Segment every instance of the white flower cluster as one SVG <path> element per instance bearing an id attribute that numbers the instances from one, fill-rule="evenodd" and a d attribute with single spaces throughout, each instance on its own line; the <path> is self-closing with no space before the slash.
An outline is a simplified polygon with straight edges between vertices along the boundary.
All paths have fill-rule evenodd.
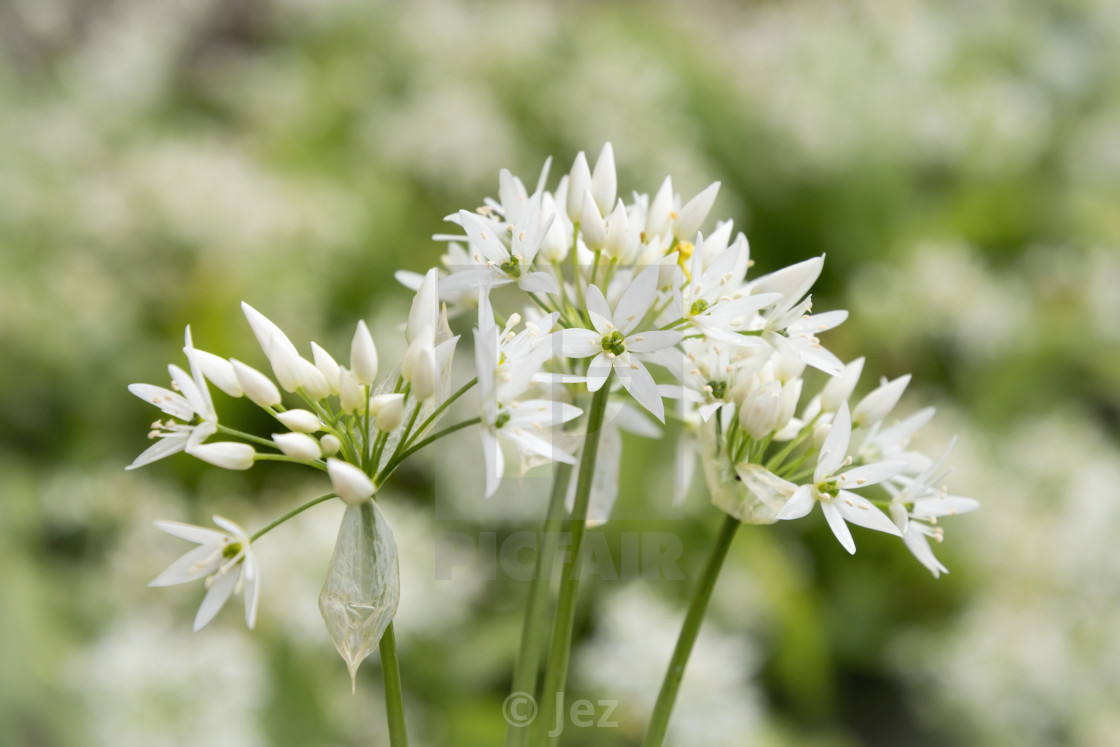
<path id="1" fill-rule="evenodd" d="M 935 461 L 910 449 L 911 438 L 933 415 L 932 407 L 896 423 L 887 422 L 911 377 L 894 378 L 849 406 L 864 364 L 862 357 L 846 366 L 820 343 L 819 335 L 846 320 L 845 310 L 813 314 L 810 289 L 822 270 L 823 256 L 749 279 L 751 263 L 748 239 L 725 220 L 706 236 L 699 232 L 718 193 L 717 182 L 685 202 L 667 177 L 655 195 L 635 194 L 628 203 L 619 198 L 612 147 L 606 144 L 592 169 L 582 152 L 554 191 L 547 191 L 548 163 L 531 195 L 520 179 L 502 170 L 498 195 L 474 212 L 462 211 L 449 217 L 466 235 L 436 236 L 449 242 L 439 281 L 440 293 L 456 311 L 479 302 L 479 328 L 498 336 L 488 295 L 502 285 L 519 288 L 525 309 L 513 316 L 504 334 L 511 348 L 479 354 L 479 376 L 489 380 L 486 362 L 501 361 L 494 371 L 511 386 L 493 391 L 484 420 L 495 432 L 506 424 L 525 460 L 537 455 L 568 461 L 569 454 L 528 444 L 523 424 L 554 425 L 571 420 L 578 412 L 553 401 L 531 400 L 534 414 L 528 421 L 521 395 L 531 382 L 565 382 L 569 399 L 581 400 L 581 381 L 593 393 L 613 379 L 641 407 L 664 422 L 663 396 L 678 400 L 676 414 L 695 432 L 704 432 L 702 456 L 717 505 L 744 521 L 763 523 L 805 516 L 817 502 L 838 540 L 850 553 L 856 550 L 847 523 L 898 535 L 935 576 L 945 570 L 929 549 L 928 538 L 942 539 L 937 518 L 977 508 L 975 500 L 949 495 L 943 486 L 945 454 Z M 833 376 L 816 396 L 805 398 L 803 372 L 810 366 Z M 493 493 L 502 464 L 500 449 L 487 447 L 488 493 Z M 522 315 L 535 319 L 524 333 L 511 331 Z M 664 371 L 664 384 L 658 385 L 647 365 Z M 878 495 L 864 498 L 855 492 L 876 486 Z M 400 274 L 402 282 L 415 286 L 419 277 Z M 492 414 L 518 411 L 518 420 Z"/>
<path id="2" fill-rule="evenodd" d="M 887 422 L 910 377 L 886 381 L 850 406 L 864 360 L 845 365 L 822 345 L 819 335 L 846 320 L 843 310 L 813 315 L 810 289 L 822 270 L 823 256 L 750 278 L 748 240 L 726 220 L 705 236 L 700 231 L 717 196 L 718 182 L 684 201 L 667 177 L 655 194 L 619 198 L 612 147 L 606 144 L 592 169 L 582 152 L 554 191 L 547 190 L 548 162 L 531 192 L 509 171 L 501 171 L 498 198 L 448 217 L 463 233 L 436 237 L 449 243 L 441 265 L 422 275 L 398 274 L 416 293 L 404 331 L 407 349 L 398 368 L 380 381 L 378 351 L 365 322 L 358 322 L 346 368 L 314 342 L 306 359 L 280 328 L 246 303 L 242 308 L 274 375 L 195 348 L 188 328 L 184 350 L 190 371 L 171 365 L 172 389 L 136 383 L 130 390 L 171 417 L 152 426 L 155 443 L 130 466 L 137 467 L 180 451 L 226 469 L 248 469 L 261 459 L 302 463 L 327 473 L 333 491 L 251 535 L 230 521 L 214 517 L 224 532 L 165 522 L 159 528 L 200 544 L 152 583 L 168 585 L 206 577 L 209 590 L 195 624 L 205 626 L 231 594 L 244 587 L 248 624 L 253 625 L 260 582 L 251 546 L 263 533 L 317 502 L 336 495 L 349 505 L 320 605 L 335 643 L 353 671 L 389 626 L 399 598 L 396 547 L 385 519 L 369 502 L 404 458 L 464 426 L 479 425 L 486 472 L 485 496 L 497 491 L 505 470 L 505 450 L 517 453 L 522 471 L 546 462 L 593 463 L 597 455 L 581 453 L 614 396 L 613 425 L 648 435 L 653 424 L 639 414 L 644 410 L 663 423 L 668 414 L 686 423 L 685 448 L 699 454 L 716 505 L 742 522 L 765 523 L 805 516 L 818 503 L 832 531 L 849 552 L 856 551 L 848 523 L 897 535 L 935 575 L 945 570 L 929 549 L 928 538 L 941 539 L 940 517 L 977 508 L 973 500 L 949 495 L 941 485 L 946 455 L 934 460 L 910 449 L 911 437 L 933 414 L 932 407 L 893 424 Z M 247 397 L 277 421 L 279 431 L 266 438 L 234 430 L 218 417 L 209 383 L 231 397 Z M 617 433 L 604 442 L 607 465 L 586 481 L 581 520 L 606 521 L 617 490 Z M 450 331 L 447 313 L 475 313 L 475 378 L 451 395 L 451 362 L 458 340 Z M 477 385 L 477 416 L 431 434 L 450 404 Z M 806 398 L 804 372 L 810 366 L 831 377 L 818 394 Z M 299 398 L 300 407 L 287 407 L 282 391 Z M 498 294 L 511 313 L 497 313 Z M 676 401 L 667 414 L 664 397 Z"/>

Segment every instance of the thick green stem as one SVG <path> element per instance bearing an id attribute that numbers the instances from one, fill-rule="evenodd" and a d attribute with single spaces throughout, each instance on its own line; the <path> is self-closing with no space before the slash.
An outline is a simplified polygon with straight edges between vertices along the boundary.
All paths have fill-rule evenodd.
<path id="1" fill-rule="evenodd" d="M 394 625 L 390 623 L 379 643 L 388 728 L 391 747 L 407 747 L 408 742 L 405 725 L 402 688 L 395 640 Z"/>
<path id="2" fill-rule="evenodd" d="M 561 463 L 557 465 L 546 518 L 539 538 L 536 571 L 527 600 L 520 645 L 515 664 L 511 693 L 535 694 L 545 630 L 545 616 L 547 612 L 554 556 L 563 522 L 566 495 L 572 471 L 571 465 Z M 527 744 L 531 732 L 527 725 L 516 725 L 511 721 L 507 734 L 506 747 L 521 747 Z"/>
<path id="3" fill-rule="evenodd" d="M 549 731 L 556 722 L 556 709 L 560 707 L 567 675 L 579 580 L 580 551 L 584 532 L 604 415 L 614 374 L 612 370 L 604 384 L 594 395 L 590 409 L 582 456 L 580 461 L 574 505 L 568 524 L 570 550 L 564 561 L 556 616 L 540 703 L 540 715 L 536 723 L 537 744 L 555 745 L 558 734 Z"/>
<path id="4" fill-rule="evenodd" d="M 676 699 L 685 668 L 699 632 L 716 582 L 740 522 L 732 516 L 726 516 L 720 534 L 713 547 L 693 595 L 671 660 L 660 690 L 642 747 L 659 747 L 663 743 L 672 709 Z"/>

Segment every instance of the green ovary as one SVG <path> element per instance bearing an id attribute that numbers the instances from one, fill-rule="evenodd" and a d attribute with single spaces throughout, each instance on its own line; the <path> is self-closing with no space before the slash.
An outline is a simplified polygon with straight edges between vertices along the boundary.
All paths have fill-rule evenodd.
<path id="1" fill-rule="evenodd" d="M 624 342 L 624 336 L 619 331 L 615 330 L 608 335 L 603 336 L 601 344 L 603 350 L 617 356 L 623 354 L 626 350 Z"/>

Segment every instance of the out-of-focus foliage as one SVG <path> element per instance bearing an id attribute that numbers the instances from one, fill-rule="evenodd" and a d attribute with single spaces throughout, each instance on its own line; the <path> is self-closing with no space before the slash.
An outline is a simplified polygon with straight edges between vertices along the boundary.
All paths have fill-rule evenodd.
<path id="1" fill-rule="evenodd" d="M 150 527 L 155 517 L 200 521 L 217 510 L 255 528 L 310 495 L 283 467 L 220 475 L 183 456 L 125 475 L 121 469 L 143 448 L 149 409 L 124 391 L 132 380 L 160 381 L 188 322 L 200 347 L 230 356 L 252 348 L 236 302 L 248 299 L 294 337 L 342 349 L 356 315 L 372 320 L 379 347 L 397 348 L 407 296 L 391 279 L 395 269 L 423 270 L 435 261 L 442 216 L 496 192 L 500 166 L 531 179 L 549 153 L 561 164 L 612 139 L 625 187 L 653 190 L 666 172 L 687 195 L 715 178 L 724 183 L 717 209 L 747 231 L 758 270 L 827 252 L 820 308 L 851 308 L 853 317 L 828 339 L 837 354 L 870 351 L 867 378 L 913 371 L 915 391 L 941 404 L 932 444 L 960 432 L 951 487 L 985 503 L 937 549 L 953 573 L 936 582 L 895 542 L 867 535 L 849 559 L 817 520 L 741 532 L 686 678 L 671 734 L 678 744 L 1104 745 L 1116 739 L 1120 694 L 1120 566 L 1110 540 L 1120 524 L 1120 326 L 1120 9 L 1113 0 L 685 3 L 375 2 L 364 0 L 8 0 L 0 5 L 0 625 L 0 743 L 15 745 L 344 745 L 384 741 L 377 666 L 363 667 L 355 699 L 315 608 L 342 507 L 322 505 L 260 543 L 263 591 L 259 628 L 250 636 L 229 611 L 199 635 L 188 632 L 197 598 L 187 589 L 143 588 L 180 550 Z M 416 744 L 497 744 L 526 584 L 490 571 L 487 561 L 510 533 L 535 527 L 543 508 L 543 478 L 482 503 L 477 444 L 466 431 L 401 478 L 381 502 L 401 549 L 402 598 L 397 624 L 409 716 Z M 632 745 L 640 734 L 683 611 L 688 581 L 615 581 L 606 575 L 585 587 L 571 691 L 620 702 L 617 727 L 569 732 L 571 744 Z M 619 518 L 601 531 L 617 558 L 630 533 L 670 532 L 682 538 L 685 579 L 695 578 L 718 519 L 697 485 L 683 511 L 670 508 L 671 443 L 628 442 Z M 468 541 L 482 559 L 446 571 L 451 539 Z"/>

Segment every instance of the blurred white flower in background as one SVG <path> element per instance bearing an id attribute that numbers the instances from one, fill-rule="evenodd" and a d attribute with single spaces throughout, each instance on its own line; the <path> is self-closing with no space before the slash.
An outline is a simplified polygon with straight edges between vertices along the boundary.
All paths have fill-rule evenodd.
<path id="1" fill-rule="evenodd" d="M 596 634 L 579 648 L 574 667 L 580 683 L 594 689 L 597 698 L 619 701 L 615 715 L 623 732 L 640 736 L 648 722 L 664 672 L 675 644 L 683 611 L 634 582 L 600 600 L 597 612 Z M 759 742 L 766 730 L 759 695 L 750 678 L 758 665 L 757 655 L 748 638 L 723 632 L 715 619 L 706 619 L 688 664 L 665 743 L 676 746 L 735 747 Z"/>
<path id="2" fill-rule="evenodd" d="M 204 635 L 195 635 L 171 617 L 156 613 L 120 619 L 85 650 L 78 653 L 69 664 L 69 688 L 76 692 L 89 718 L 89 744 L 107 747 L 195 747 L 202 744 L 255 746 L 266 744 L 257 720 L 266 692 L 266 677 L 260 649 L 249 641 L 248 634 L 228 628 L 209 630 Z"/>

